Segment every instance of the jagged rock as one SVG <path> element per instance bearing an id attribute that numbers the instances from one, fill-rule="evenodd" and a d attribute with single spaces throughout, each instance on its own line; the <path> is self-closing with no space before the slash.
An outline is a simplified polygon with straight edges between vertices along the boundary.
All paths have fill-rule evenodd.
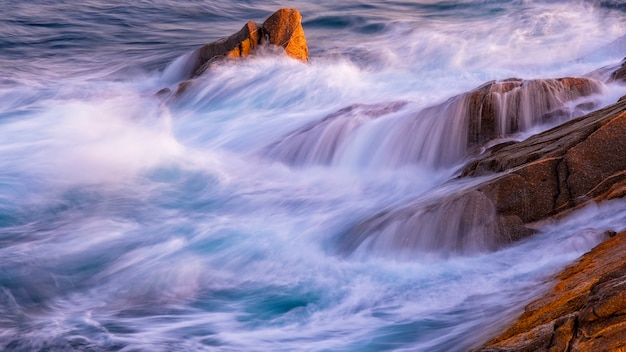
<path id="1" fill-rule="evenodd" d="M 492 151 L 489 155 L 473 162 L 466 166 L 462 173 L 463 176 L 475 176 L 506 171 L 505 174 L 479 187 L 496 204 L 499 214 L 519 216 L 524 223 L 540 220 L 563 211 L 574 208 L 591 200 L 598 201 L 623 196 L 626 185 L 626 160 L 622 157 L 626 151 L 626 101 L 623 100 L 615 104 L 530 138 L 522 142 L 510 144 Z"/>
<path id="2" fill-rule="evenodd" d="M 261 42 L 279 46 L 285 49 L 286 54 L 294 58 L 304 61 L 308 61 L 308 49 L 303 29 L 301 25 L 302 17 L 298 11 L 294 9 L 283 8 L 279 10 L 272 15 L 263 23 L 262 30 L 262 35 Z"/>
<path id="3" fill-rule="evenodd" d="M 495 177 L 445 199 L 438 199 L 434 205 L 424 205 L 420 202 L 380 213 L 360 223 L 340 238 L 339 247 L 342 252 L 350 253 L 367 240 L 368 246 L 394 246 L 395 250 L 413 248 L 459 252 L 470 250 L 491 250 L 533 234 L 531 223 L 577 208 L 591 202 L 621 197 L 626 194 L 626 136 L 626 99 L 622 101 L 522 141 L 492 148 L 487 155 L 467 165 L 461 174 L 465 177 L 498 173 Z M 422 232 L 439 234 L 438 238 L 423 237 Z"/>
<path id="4" fill-rule="evenodd" d="M 230 36 L 202 46 L 191 53 L 185 70 L 189 72 L 188 80 L 181 82 L 175 91 L 177 95 L 183 93 L 191 84 L 190 79 L 200 76 L 215 62 L 227 58 L 239 58 L 246 57 L 254 53 L 259 47 L 269 45 L 283 48 L 286 54 L 291 57 L 303 61 L 308 61 L 308 49 L 303 29 L 301 24 L 302 16 L 296 9 L 282 8 L 273 14 L 260 26 L 252 20 L 248 22 L 237 32 Z"/>
<path id="5" fill-rule="evenodd" d="M 193 78 L 204 72 L 215 59 L 228 58 L 246 57 L 251 54 L 261 45 L 274 45 L 284 48 L 286 54 L 294 58 L 304 61 L 308 61 L 308 49 L 303 29 L 301 25 L 302 15 L 295 9 L 281 8 L 273 14 L 260 26 L 252 21 L 247 22 L 240 31 L 226 38 L 205 45 L 195 51 L 191 56 L 194 61 Z"/>
<path id="6" fill-rule="evenodd" d="M 582 257 L 579 261 L 566 269 L 556 277 L 558 282 L 545 296 L 527 305 L 524 312 L 518 320 L 503 333 L 475 351 L 488 352 L 505 351 L 510 352 L 533 351 L 622 351 L 626 349 L 626 277 L 626 263 L 623 255 L 626 251 L 626 232 L 623 232 L 604 241 Z"/>
<path id="7" fill-rule="evenodd" d="M 205 45 L 195 50 L 191 57 L 195 62 L 193 72 L 193 77 L 198 76 L 204 72 L 209 66 L 213 62 L 218 59 L 228 57 L 232 58 L 241 57 L 245 57 L 251 54 L 254 49 L 259 45 L 261 35 L 259 26 L 254 21 L 248 21 L 240 31 L 228 37 Z"/>

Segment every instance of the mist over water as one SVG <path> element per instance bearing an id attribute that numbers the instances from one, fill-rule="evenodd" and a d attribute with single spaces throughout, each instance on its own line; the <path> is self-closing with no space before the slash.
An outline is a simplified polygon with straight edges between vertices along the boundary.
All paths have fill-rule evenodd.
<path id="1" fill-rule="evenodd" d="M 469 155 L 448 126 L 455 127 L 450 99 L 491 80 L 575 77 L 618 62 L 625 56 L 626 12 L 617 1 L 418 1 L 404 2 L 324 1 L 212 1 L 81 2 L 40 0 L 28 2 L 6 1 L 0 19 L 0 351 L 462 351 L 485 341 L 547 288 L 546 280 L 603 239 L 603 230 L 624 230 L 626 217 L 621 200 L 582 210 L 557 223 L 544 225 L 536 236 L 495 252 L 479 245 L 460 251 L 429 244 L 446 235 L 433 226 L 419 226 L 424 245 L 394 246 L 383 236 L 342 253 L 342 237 L 375 215 L 415 205 L 438 204 L 481 179 L 452 180 Z M 248 20 L 262 21 L 277 9 L 288 6 L 301 11 L 311 59 L 305 64 L 267 51 L 241 61 L 222 62 L 196 80 L 180 99 L 165 102 L 154 94 L 164 87 L 175 87 L 184 76 L 185 55 L 199 46 L 235 32 Z M 601 107 L 626 94 L 625 86 L 601 84 L 591 99 Z M 520 131 L 504 131 L 518 140 L 552 125 L 533 122 Z M 563 120 L 576 117 L 574 103 Z"/>

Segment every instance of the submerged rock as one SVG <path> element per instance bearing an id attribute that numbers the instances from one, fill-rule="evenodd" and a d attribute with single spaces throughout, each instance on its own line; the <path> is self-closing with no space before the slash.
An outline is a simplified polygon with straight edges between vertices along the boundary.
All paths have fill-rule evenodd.
<path id="1" fill-rule="evenodd" d="M 364 123 L 382 116 L 396 112 L 403 108 L 408 103 L 400 101 L 387 103 L 369 104 L 355 104 L 326 116 L 320 120 L 308 124 L 284 136 L 267 146 L 261 153 L 266 157 L 292 165 L 298 166 L 308 164 L 330 164 L 335 158 L 352 133 Z"/>
<path id="2" fill-rule="evenodd" d="M 607 231 L 606 236 L 612 236 L 586 254 L 576 263 L 566 269 L 556 277 L 557 283 L 545 296 L 527 305 L 524 312 L 518 320 L 503 333 L 475 351 L 488 352 L 555 351 L 621 351 L 626 349 L 626 276 L 626 263 L 623 255 L 626 251 L 626 231 L 619 234 Z"/>
<path id="3" fill-rule="evenodd" d="M 384 255 L 411 257 L 417 253 L 442 256 L 467 254 L 498 249 L 502 246 L 513 241 L 530 235 L 533 231 L 525 227 L 518 218 L 500 216 L 493 202 L 482 191 L 470 190 L 457 195 L 435 200 L 424 204 L 423 200 L 398 208 L 382 212 L 360 223 L 338 238 L 337 247 L 340 254 L 349 255 L 358 249 L 371 253 L 376 253 Z"/>

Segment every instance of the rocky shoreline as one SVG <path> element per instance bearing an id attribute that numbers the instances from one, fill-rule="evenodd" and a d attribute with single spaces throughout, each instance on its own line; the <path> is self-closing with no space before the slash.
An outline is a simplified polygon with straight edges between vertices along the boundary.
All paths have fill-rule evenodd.
<path id="1" fill-rule="evenodd" d="M 474 351 L 478 352 L 569 351 L 623 351 L 626 347 L 626 270 L 626 261 L 624 257 L 626 250 L 626 231 L 616 235 L 612 232 L 612 237 L 598 245 L 572 265 L 567 268 L 556 277 L 557 282 L 553 288 L 541 298 L 527 305 L 524 312 L 513 325 L 500 335 Z"/>
<path id="2" fill-rule="evenodd" d="M 459 178 L 493 175 L 489 179 L 426 209 L 411 205 L 386 211 L 365 220 L 346 233 L 338 245 L 343 252 L 351 252 L 367 239 L 387 227 L 404 228 L 398 239 L 399 246 L 421 242 L 411 238 L 416 222 L 424 221 L 415 214 L 438 211 L 444 215 L 458 212 L 458 236 L 449 243 L 428 243 L 435 249 L 448 246 L 448 250 L 463 253 L 468 247 L 475 248 L 465 233 L 469 227 L 482 236 L 480 250 L 493 250 L 536 233 L 537 223 L 561 217 L 583 206 L 626 196 L 626 97 L 613 104 L 595 111 L 594 94 L 601 93 L 604 84 L 626 81 L 626 58 L 620 65 L 579 78 L 571 77 L 535 80 L 510 79 L 489 82 L 469 92 L 452 98 L 448 102 L 423 110 L 443 114 L 453 110 L 466 126 L 461 136 L 461 157 L 475 157 L 460 172 Z M 527 306 L 521 317 L 503 333 L 474 351 L 626 351 L 626 256 L 626 233 L 606 232 L 606 240 L 556 277 L 557 283 L 549 293 Z M 238 32 L 224 39 L 202 46 L 191 54 L 188 79 L 177 85 L 175 96 L 181 94 L 217 60 L 247 57 L 263 46 L 282 48 L 286 55 L 305 62 L 309 57 L 299 12 L 294 9 L 280 9 L 260 25 L 250 21 Z M 266 153 L 285 163 L 298 164 L 299 160 L 314 159 L 321 163 L 329 162 L 337 150 L 326 150 L 326 154 L 313 156 L 305 147 L 324 134 L 328 125 L 352 121 L 334 141 L 333 145 L 341 144 L 339 138 L 357 128 L 360 122 L 398 111 L 405 106 L 407 102 L 393 102 L 386 104 L 350 106 L 291 133 L 268 147 Z M 527 129 L 534 124 L 566 122 L 519 142 L 509 141 L 493 145 L 499 139 Z M 169 87 L 159 94 L 170 94 Z M 448 216 L 441 221 L 449 222 Z"/>

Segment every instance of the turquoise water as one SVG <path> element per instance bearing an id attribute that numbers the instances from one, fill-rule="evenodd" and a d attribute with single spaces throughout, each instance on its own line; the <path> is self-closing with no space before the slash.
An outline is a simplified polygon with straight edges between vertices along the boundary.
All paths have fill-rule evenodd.
<path id="1" fill-rule="evenodd" d="M 0 351 L 463 351 L 488 339 L 546 288 L 546 280 L 602 239 L 601 230 L 626 228 L 624 204 L 618 201 L 580 211 L 559 223 L 544 225 L 537 236 L 495 252 L 478 248 L 460 253 L 443 249 L 408 248 L 404 250 L 363 246 L 348 254 L 338 248 L 341 237 L 374 215 L 410 204 L 434 203 L 480 180 L 453 180 L 464 159 L 456 155 L 443 165 L 405 153 L 404 145 L 421 146 L 420 134 L 389 140 L 395 130 L 422 110 L 492 79 L 579 76 L 626 57 L 626 13 L 619 1 L 429 1 L 387 2 L 173 1 L 155 0 L 138 2 L 4 1 L 0 20 Z M 163 102 L 153 94 L 162 88 L 175 86 L 181 78 L 180 65 L 186 54 L 201 45 L 237 31 L 249 19 L 261 21 L 278 8 L 288 6 L 300 9 L 311 56 L 307 65 L 272 53 L 218 65 L 179 101 Z M 391 102 L 406 104 L 380 118 L 362 118 L 330 160 L 304 159 L 292 164 L 266 151 L 288 135 L 355 104 L 387 104 Z M 624 86 L 608 85 L 594 99 L 606 105 L 626 93 Z M 446 133 L 428 143 L 453 143 Z M 441 235 L 424 223 L 424 237 Z"/>

